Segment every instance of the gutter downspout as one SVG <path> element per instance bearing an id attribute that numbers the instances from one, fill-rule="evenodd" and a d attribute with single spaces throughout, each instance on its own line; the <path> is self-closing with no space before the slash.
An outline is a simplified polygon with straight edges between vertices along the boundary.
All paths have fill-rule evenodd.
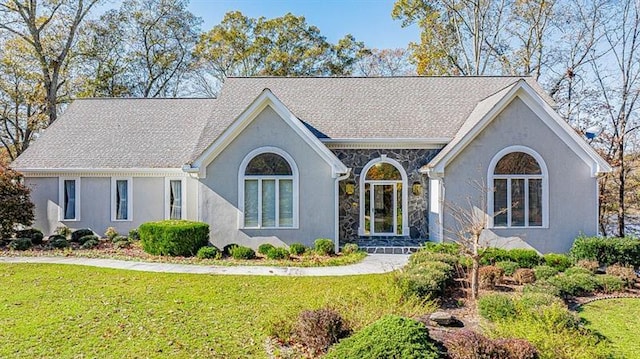
<path id="1" fill-rule="evenodd" d="M 339 182 L 345 180 L 350 176 L 351 172 L 351 168 L 347 168 L 347 172 L 343 175 L 339 176 L 335 179 L 335 186 L 334 199 L 335 197 L 334 206 L 335 219 L 334 238 L 334 244 L 336 253 L 340 252 L 339 243 Z"/>

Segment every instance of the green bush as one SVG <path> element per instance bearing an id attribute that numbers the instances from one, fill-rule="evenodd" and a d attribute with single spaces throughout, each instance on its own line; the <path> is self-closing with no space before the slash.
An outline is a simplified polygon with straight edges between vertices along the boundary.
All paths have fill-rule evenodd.
<path id="1" fill-rule="evenodd" d="M 73 242 L 79 242 L 80 238 L 85 236 L 94 235 L 94 232 L 90 229 L 79 229 L 72 232 L 70 237 L 70 241 Z"/>
<path id="2" fill-rule="evenodd" d="M 27 238 L 31 239 L 32 244 L 37 245 L 42 244 L 44 236 L 42 231 L 32 228 L 33 229 L 28 229 L 16 231 L 16 238 Z"/>
<path id="3" fill-rule="evenodd" d="M 310 310 L 302 311 L 299 315 L 294 330 L 294 337 L 296 342 L 303 345 L 309 349 L 314 356 L 324 353 L 328 350 L 330 346 L 336 343 L 341 339 L 347 337 L 350 333 L 348 326 L 339 313 L 331 309 L 320 309 L 316 310 Z"/>
<path id="4" fill-rule="evenodd" d="M 505 275 L 510 276 L 512 276 L 516 270 L 520 268 L 519 264 L 515 262 L 509 261 L 501 261 L 495 263 L 495 266 L 502 269 L 503 270 Z"/>
<path id="5" fill-rule="evenodd" d="M 9 243 L 9 248 L 13 250 L 23 251 L 26 250 L 30 249 L 33 245 L 33 244 L 30 238 L 16 238 Z"/>
<path id="6" fill-rule="evenodd" d="M 333 240 L 329 239 L 316 239 L 314 243 L 314 247 L 316 252 L 320 255 L 333 255 L 335 252 L 334 244 Z"/>
<path id="7" fill-rule="evenodd" d="M 125 236 L 118 235 L 114 237 L 110 240 L 114 243 L 125 241 L 129 242 L 129 238 Z"/>
<path id="8" fill-rule="evenodd" d="M 166 220 L 164 221 L 143 223 L 139 228 L 139 232 L 143 248 L 148 253 L 156 255 L 183 256 L 193 256 L 202 247 L 208 245 L 209 233 L 209 227 L 207 223 L 182 220 Z"/>
<path id="9" fill-rule="evenodd" d="M 418 264 L 420 263 L 437 261 L 446 263 L 454 267 L 458 262 L 458 256 L 446 253 L 436 252 L 432 252 L 422 249 L 410 255 L 409 261 L 410 265 Z"/>
<path id="10" fill-rule="evenodd" d="M 511 259 L 507 250 L 493 247 L 489 247 L 484 249 L 480 251 L 481 261 L 480 261 L 482 265 L 492 265 L 497 262 L 504 261 L 510 261 Z"/>
<path id="11" fill-rule="evenodd" d="M 129 232 L 128 237 L 130 240 L 135 241 L 139 241 L 140 239 L 140 237 L 138 229 L 131 229 Z"/>
<path id="12" fill-rule="evenodd" d="M 595 273 L 591 270 L 583 267 L 578 266 L 574 266 L 569 268 L 564 272 L 566 275 L 583 274 L 591 275 Z"/>
<path id="13" fill-rule="evenodd" d="M 118 237 L 125 238 L 124 240 L 119 240 L 115 242 L 114 242 L 113 246 L 118 249 L 122 249 L 129 248 L 131 244 L 127 237 L 124 237 L 120 236 Z"/>
<path id="14" fill-rule="evenodd" d="M 222 256 L 218 248 L 214 246 L 204 246 L 199 249 L 197 253 L 197 257 L 201 259 L 218 259 Z"/>
<path id="15" fill-rule="evenodd" d="M 510 295 L 497 293 L 492 293 L 480 297 L 477 303 L 479 314 L 484 318 L 488 320 L 493 321 L 511 318 L 516 315 L 516 306 L 514 300 Z"/>
<path id="16" fill-rule="evenodd" d="M 275 248 L 271 248 L 266 254 L 266 258 L 273 260 L 277 260 L 288 259 L 290 254 L 289 255 L 289 251 L 285 248 L 277 247 L 273 247 Z"/>
<path id="17" fill-rule="evenodd" d="M 86 240 L 80 247 L 82 249 L 91 249 L 96 247 L 99 245 L 99 241 L 96 239 L 88 239 L 90 240 Z M 92 237 L 90 236 L 85 236 L 80 239 L 87 237 Z M 93 237 L 98 238 L 97 236 L 93 236 Z"/>
<path id="18" fill-rule="evenodd" d="M 89 234 L 91 235 L 86 235 L 81 237 L 77 239 L 77 242 L 81 245 L 85 244 L 88 241 L 93 240 L 97 242 L 99 241 L 99 237 L 93 234 Z"/>
<path id="19" fill-rule="evenodd" d="M 573 265 L 572 261 L 570 257 L 564 254 L 550 253 L 543 255 L 543 261 L 546 265 L 554 268 L 561 272 L 565 271 L 565 270 Z"/>
<path id="20" fill-rule="evenodd" d="M 117 231 L 114 227 L 108 227 L 105 233 L 105 237 L 109 238 L 108 239 L 113 241 L 114 238 L 119 235 Z"/>
<path id="21" fill-rule="evenodd" d="M 346 243 L 342 250 L 342 253 L 348 255 L 359 251 L 359 247 L 357 244 L 353 243 Z"/>
<path id="22" fill-rule="evenodd" d="M 292 255 L 300 255 L 305 253 L 307 249 L 303 244 L 299 243 L 293 243 L 289 246 L 289 250 Z"/>
<path id="23" fill-rule="evenodd" d="M 555 296 L 560 296 L 561 294 L 560 289 L 544 280 L 541 280 L 534 283 L 525 285 L 523 288 L 523 294 L 531 294 L 538 293 L 549 294 Z"/>
<path id="24" fill-rule="evenodd" d="M 235 259 L 253 259 L 257 256 L 254 250 L 248 247 L 242 246 L 235 246 L 230 249 L 231 253 L 231 256 Z"/>
<path id="25" fill-rule="evenodd" d="M 224 246 L 222 252 L 223 256 L 231 256 L 231 253 L 233 248 L 238 246 L 238 244 L 232 243 Z"/>
<path id="26" fill-rule="evenodd" d="M 512 249 L 507 251 L 509 257 L 511 261 L 518 263 L 521 268 L 532 268 L 540 264 L 541 258 L 537 251 L 530 249 Z"/>
<path id="27" fill-rule="evenodd" d="M 525 292 L 519 299 L 515 301 L 516 311 L 521 314 L 525 312 L 539 310 L 540 308 L 550 306 L 556 304 L 563 305 L 564 302 L 558 297 L 554 295 L 549 293 L 529 292 Z"/>
<path id="28" fill-rule="evenodd" d="M 31 201 L 30 196 L 31 188 L 24 183 L 22 174 L 13 170 L 0 163 L 0 239 L 4 238 L 7 239 L 11 237 L 17 225 L 30 226 L 35 218 L 34 211 L 35 205 Z"/>
<path id="29" fill-rule="evenodd" d="M 616 263 L 635 266 L 636 267 L 640 266 L 640 240 L 629 237 L 619 238 L 597 237 L 593 237 L 579 236 L 574 242 L 569 254 L 576 260 L 584 259 L 596 261 L 603 266 L 611 265 Z"/>
<path id="30" fill-rule="evenodd" d="M 409 297 L 414 295 L 420 298 L 435 298 L 443 293 L 447 284 L 453 279 L 453 267 L 446 263 L 442 262 L 425 262 L 406 266 L 404 270 L 395 275 L 396 284 L 400 289 L 404 297 Z"/>
<path id="31" fill-rule="evenodd" d="M 47 243 L 49 247 L 56 249 L 60 249 L 65 248 L 69 246 L 69 244 L 65 236 L 63 235 L 51 235 L 53 236 L 49 236 Z"/>
<path id="32" fill-rule="evenodd" d="M 269 243 L 264 243 L 258 246 L 258 253 L 259 253 L 266 256 L 267 252 L 272 249 L 276 247 Z"/>
<path id="33" fill-rule="evenodd" d="M 540 280 L 544 280 L 549 278 L 558 274 L 559 270 L 555 267 L 553 267 L 546 265 L 540 265 L 542 266 L 537 266 L 533 268 L 536 278 L 536 279 Z"/>
<path id="34" fill-rule="evenodd" d="M 438 349 L 429 335 L 427 328 L 420 322 L 407 318 L 391 315 L 382 318 L 346 339 L 333 346 L 325 358 L 332 359 L 391 358 L 416 359 L 436 359 L 441 357 Z"/>
<path id="35" fill-rule="evenodd" d="M 625 282 L 620 278 L 616 276 L 612 275 L 605 274 L 603 275 L 597 275 L 595 278 L 598 286 L 603 292 L 608 294 L 625 290 Z"/>
<path id="36" fill-rule="evenodd" d="M 460 245 L 454 242 L 439 243 L 431 242 L 426 242 L 420 250 L 435 253 L 443 253 L 453 255 L 459 255 L 461 250 Z"/>
<path id="37" fill-rule="evenodd" d="M 576 273 L 571 275 L 565 274 L 560 274 L 550 278 L 547 281 L 558 288 L 562 295 L 578 296 L 591 294 L 599 286 L 593 274 Z"/>

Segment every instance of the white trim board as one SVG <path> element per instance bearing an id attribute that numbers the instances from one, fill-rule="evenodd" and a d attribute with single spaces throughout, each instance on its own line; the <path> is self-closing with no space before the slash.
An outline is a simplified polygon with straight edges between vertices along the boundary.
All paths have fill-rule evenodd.
<path id="1" fill-rule="evenodd" d="M 110 192 L 111 199 L 111 210 L 110 210 L 112 222 L 130 222 L 134 219 L 132 218 L 133 212 L 133 181 L 132 177 L 111 177 L 111 194 Z M 116 210 L 116 187 L 117 181 L 123 181 L 123 180 L 127 181 L 127 219 L 117 219 Z"/>
<path id="2" fill-rule="evenodd" d="M 180 168 L 120 168 L 116 169 L 84 168 L 16 168 L 15 170 L 21 173 L 26 177 L 112 177 L 116 176 L 127 177 L 185 177 L 188 175 Z"/>
<path id="3" fill-rule="evenodd" d="M 76 222 L 81 220 L 81 197 L 80 199 L 81 191 L 81 177 L 59 177 L 58 182 L 58 186 L 59 190 L 58 195 L 59 202 L 58 203 L 58 207 L 59 211 L 58 216 L 58 220 L 61 222 Z M 64 216 L 64 190 L 65 192 L 64 183 L 66 180 L 71 180 L 75 181 L 75 218 L 71 219 L 65 219 Z"/>

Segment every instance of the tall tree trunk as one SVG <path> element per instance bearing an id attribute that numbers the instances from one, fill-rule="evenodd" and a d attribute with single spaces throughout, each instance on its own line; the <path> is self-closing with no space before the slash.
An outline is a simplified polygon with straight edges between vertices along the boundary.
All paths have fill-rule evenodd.
<path id="1" fill-rule="evenodd" d="M 619 181 L 618 196 L 618 211 L 617 215 L 618 223 L 618 227 L 617 231 L 619 237 L 625 237 L 625 186 L 626 178 L 624 156 L 624 136 L 622 136 L 619 141 L 617 154 L 619 163 L 619 170 L 618 177 Z"/>

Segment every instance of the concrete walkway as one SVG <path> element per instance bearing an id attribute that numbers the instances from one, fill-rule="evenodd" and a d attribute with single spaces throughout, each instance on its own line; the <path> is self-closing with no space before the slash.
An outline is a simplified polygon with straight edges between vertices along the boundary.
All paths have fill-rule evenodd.
<path id="1" fill-rule="evenodd" d="M 350 265 L 326 267 L 280 267 L 258 266 L 224 266 L 181 264 L 140 262 L 108 259 L 69 257 L 0 257 L 0 263 L 37 263 L 81 265 L 106 268 L 154 272 L 203 274 L 236 275 L 296 276 L 341 276 L 386 273 L 400 268 L 408 262 L 408 255 L 392 254 L 371 254 L 364 258 L 362 262 Z"/>

